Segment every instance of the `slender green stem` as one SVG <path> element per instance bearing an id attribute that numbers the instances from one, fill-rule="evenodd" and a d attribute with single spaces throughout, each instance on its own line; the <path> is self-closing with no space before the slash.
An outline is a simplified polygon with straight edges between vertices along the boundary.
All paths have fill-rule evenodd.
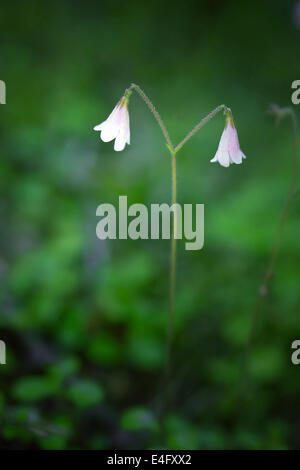
<path id="1" fill-rule="evenodd" d="M 170 254 L 169 295 L 168 317 L 167 326 L 167 351 L 166 355 L 165 378 L 166 382 L 165 387 L 166 401 L 165 406 L 169 401 L 170 396 L 169 383 L 171 367 L 171 361 L 174 331 L 174 302 L 175 294 L 176 272 L 176 243 L 175 234 L 177 230 L 177 217 L 176 206 L 174 206 L 173 219 Z M 137 84 L 133 84 L 125 91 L 125 95 L 129 96 L 134 89 L 143 100 L 151 111 L 160 127 L 168 148 L 171 153 L 172 173 L 172 205 L 176 203 L 176 153 L 168 132 L 159 113 L 156 109 L 151 101 L 142 89 Z"/>
<path id="2" fill-rule="evenodd" d="M 194 136 L 196 132 L 200 129 L 209 121 L 220 111 L 223 110 L 227 113 L 232 117 L 232 114 L 230 108 L 223 104 L 221 105 L 220 105 L 212 111 L 197 124 L 186 136 L 175 148 L 175 152 L 177 153 L 185 144 L 190 138 Z"/>
<path id="3" fill-rule="evenodd" d="M 172 153 L 172 195 L 173 217 L 173 221 L 171 241 L 170 264 L 169 306 L 168 331 L 167 329 L 168 337 L 167 364 L 167 375 L 169 375 L 171 367 L 171 363 L 172 351 L 174 335 L 174 299 L 175 295 L 176 273 L 176 239 L 175 235 L 177 232 L 177 211 L 176 206 L 177 194 L 176 158 L 176 154 Z"/>

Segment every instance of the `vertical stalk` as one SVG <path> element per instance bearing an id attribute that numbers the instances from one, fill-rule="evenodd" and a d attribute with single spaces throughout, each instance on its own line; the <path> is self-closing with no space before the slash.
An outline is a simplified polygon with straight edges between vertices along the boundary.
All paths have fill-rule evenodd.
<path id="1" fill-rule="evenodd" d="M 176 153 L 172 152 L 171 156 L 172 172 L 172 199 L 171 197 L 172 206 L 174 205 L 172 230 L 171 237 L 170 262 L 170 268 L 169 291 L 169 309 L 168 314 L 167 335 L 168 339 L 167 350 L 167 356 L 166 371 L 167 379 L 169 379 L 171 367 L 171 363 L 172 351 L 174 335 L 174 299 L 175 295 L 176 273 L 176 240 L 175 235 L 177 232 L 177 212 L 176 208 L 177 192 L 176 159 Z"/>
<path id="2" fill-rule="evenodd" d="M 174 298 L 175 294 L 176 272 L 176 240 L 175 235 L 177 232 L 177 211 L 175 206 L 177 197 L 176 196 L 177 191 L 176 172 L 176 154 L 172 152 L 172 206 L 174 205 L 172 233 L 171 239 L 170 268 L 170 289 L 169 308 L 168 331 L 168 361 L 170 367 L 170 359 L 172 348 L 174 333 Z"/>

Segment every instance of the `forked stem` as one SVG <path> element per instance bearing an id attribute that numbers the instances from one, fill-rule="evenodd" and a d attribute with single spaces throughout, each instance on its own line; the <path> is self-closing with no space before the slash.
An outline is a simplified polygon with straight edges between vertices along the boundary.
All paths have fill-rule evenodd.
<path id="1" fill-rule="evenodd" d="M 166 141 L 167 146 L 171 154 L 172 176 L 172 193 L 173 219 L 171 239 L 170 262 L 169 297 L 168 321 L 167 328 L 167 345 L 166 366 L 165 370 L 166 374 L 166 406 L 168 406 L 170 395 L 169 385 L 170 381 L 172 352 L 174 339 L 174 314 L 175 296 L 176 274 L 176 238 L 175 234 L 177 233 L 177 205 L 176 207 L 177 197 L 176 168 L 176 155 L 182 148 L 188 140 L 220 111 L 223 110 L 225 114 L 232 116 L 231 109 L 224 105 L 225 104 L 220 105 L 212 111 L 197 124 L 176 147 L 173 144 L 166 127 L 159 113 L 151 101 L 142 89 L 137 85 L 133 83 L 129 87 L 125 92 L 125 96 L 129 97 L 134 89 L 143 100 L 151 111 L 159 126 Z"/>

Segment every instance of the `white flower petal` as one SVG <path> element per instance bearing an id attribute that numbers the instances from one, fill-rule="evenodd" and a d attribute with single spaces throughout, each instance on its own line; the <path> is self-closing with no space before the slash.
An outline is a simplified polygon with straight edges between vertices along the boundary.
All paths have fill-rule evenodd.
<path id="1" fill-rule="evenodd" d="M 107 125 L 109 126 L 105 126 L 101 132 L 101 138 L 103 142 L 109 142 L 116 138 L 116 137 L 118 133 L 118 128 L 116 128 L 116 126 Z"/>
<path id="2" fill-rule="evenodd" d="M 221 136 L 218 148 L 215 157 L 210 161 L 213 162 L 219 161 L 220 164 L 225 167 L 229 167 L 230 163 L 241 164 L 244 157 L 246 158 L 242 151 L 240 149 L 238 135 L 233 123 L 231 120 L 226 120 L 225 128 Z"/>
<path id="3" fill-rule="evenodd" d="M 124 149 L 126 143 L 130 144 L 130 136 L 129 115 L 127 106 L 128 104 L 128 98 L 125 96 L 123 96 L 106 120 L 100 124 L 94 127 L 94 130 L 101 131 L 100 137 L 104 142 L 108 142 L 116 139 L 115 142 L 114 148 L 116 151 L 120 151 Z"/>
<path id="4" fill-rule="evenodd" d="M 119 103 L 113 110 L 107 119 L 97 127 L 99 128 L 101 127 L 101 138 L 104 142 L 108 142 L 114 139 L 117 135 L 119 131 L 120 121 L 120 110 Z"/>
<path id="5" fill-rule="evenodd" d="M 230 156 L 230 158 L 232 162 L 233 163 L 237 164 L 241 164 L 242 162 L 242 152 L 240 151 L 237 153 L 233 153 L 235 154 L 231 153 Z"/>
<path id="6" fill-rule="evenodd" d="M 120 128 L 120 115 L 119 111 L 117 114 L 116 112 L 107 119 L 102 127 L 101 135 L 101 139 L 105 142 L 108 142 L 114 139 L 115 139 L 119 132 Z"/>
<path id="7" fill-rule="evenodd" d="M 106 121 L 103 121 L 101 124 L 94 126 L 93 130 L 98 131 L 102 130 L 104 125 L 105 125 Z"/>
<path id="8" fill-rule="evenodd" d="M 130 142 L 130 131 L 129 118 L 129 114 L 127 108 L 126 109 L 126 114 L 124 120 L 124 135 L 126 139 L 126 142 L 129 146 Z"/>
<path id="9" fill-rule="evenodd" d="M 120 132 L 117 136 L 115 140 L 114 149 L 116 151 L 121 151 L 125 148 L 126 142 L 126 137 L 125 137 L 123 132 Z"/>
<path id="10" fill-rule="evenodd" d="M 230 163 L 230 157 L 228 151 L 224 150 L 226 151 L 222 150 L 224 151 L 219 151 L 217 152 L 218 156 L 218 160 L 221 165 L 225 167 L 229 167 Z"/>
<path id="11" fill-rule="evenodd" d="M 229 136 L 228 131 L 228 127 L 226 127 L 223 131 L 221 136 L 218 148 L 218 150 L 224 149 L 228 147 L 228 140 Z"/>
<path id="12" fill-rule="evenodd" d="M 126 108 L 125 106 L 121 108 L 120 113 L 120 129 L 119 133 L 116 138 L 114 147 L 115 151 L 122 151 L 127 143 L 130 143 L 130 136 L 129 119 L 129 115 L 127 107 Z"/>
<path id="13" fill-rule="evenodd" d="M 129 146 L 130 142 L 130 126 L 129 115 L 127 107 L 126 106 L 126 111 L 125 128 L 126 142 Z"/>

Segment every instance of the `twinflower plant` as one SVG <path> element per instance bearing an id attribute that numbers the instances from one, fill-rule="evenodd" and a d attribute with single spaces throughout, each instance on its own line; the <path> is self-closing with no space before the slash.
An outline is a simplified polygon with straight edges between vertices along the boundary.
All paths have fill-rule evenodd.
<path id="1" fill-rule="evenodd" d="M 237 132 L 235 127 L 232 113 L 230 108 L 223 104 L 218 106 L 199 122 L 184 138 L 176 147 L 172 142 L 167 129 L 160 115 L 148 97 L 140 87 L 135 84 L 131 84 L 109 116 L 105 121 L 94 127 L 94 130 L 99 131 L 102 141 L 107 142 L 115 140 L 114 146 L 114 150 L 119 151 L 123 150 L 130 140 L 129 116 L 128 109 L 129 99 L 133 91 L 136 91 L 138 95 L 142 98 L 152 113 L 158 124 L 164 137 L 171 156 L 172 192 L 173 219 L 171 239 L 169 307 L 168 324 L 168 340 L 167 371 L 169 370 L 174 331 L 174 298 L 176 274 L 176 252 L 177 214 L 176 204 L 177 196 L 176 173 L 176 158 L 178 153 L 190 138 L 194 136 L 199 130 L 219 112 L 223 111 L 226 117 L 224 130 L 215 156 L 210 162 L 218 162 L 224 167 L 229 167 L 231 163 L 241 164 L 245 156 L 240 148 Z"/>

